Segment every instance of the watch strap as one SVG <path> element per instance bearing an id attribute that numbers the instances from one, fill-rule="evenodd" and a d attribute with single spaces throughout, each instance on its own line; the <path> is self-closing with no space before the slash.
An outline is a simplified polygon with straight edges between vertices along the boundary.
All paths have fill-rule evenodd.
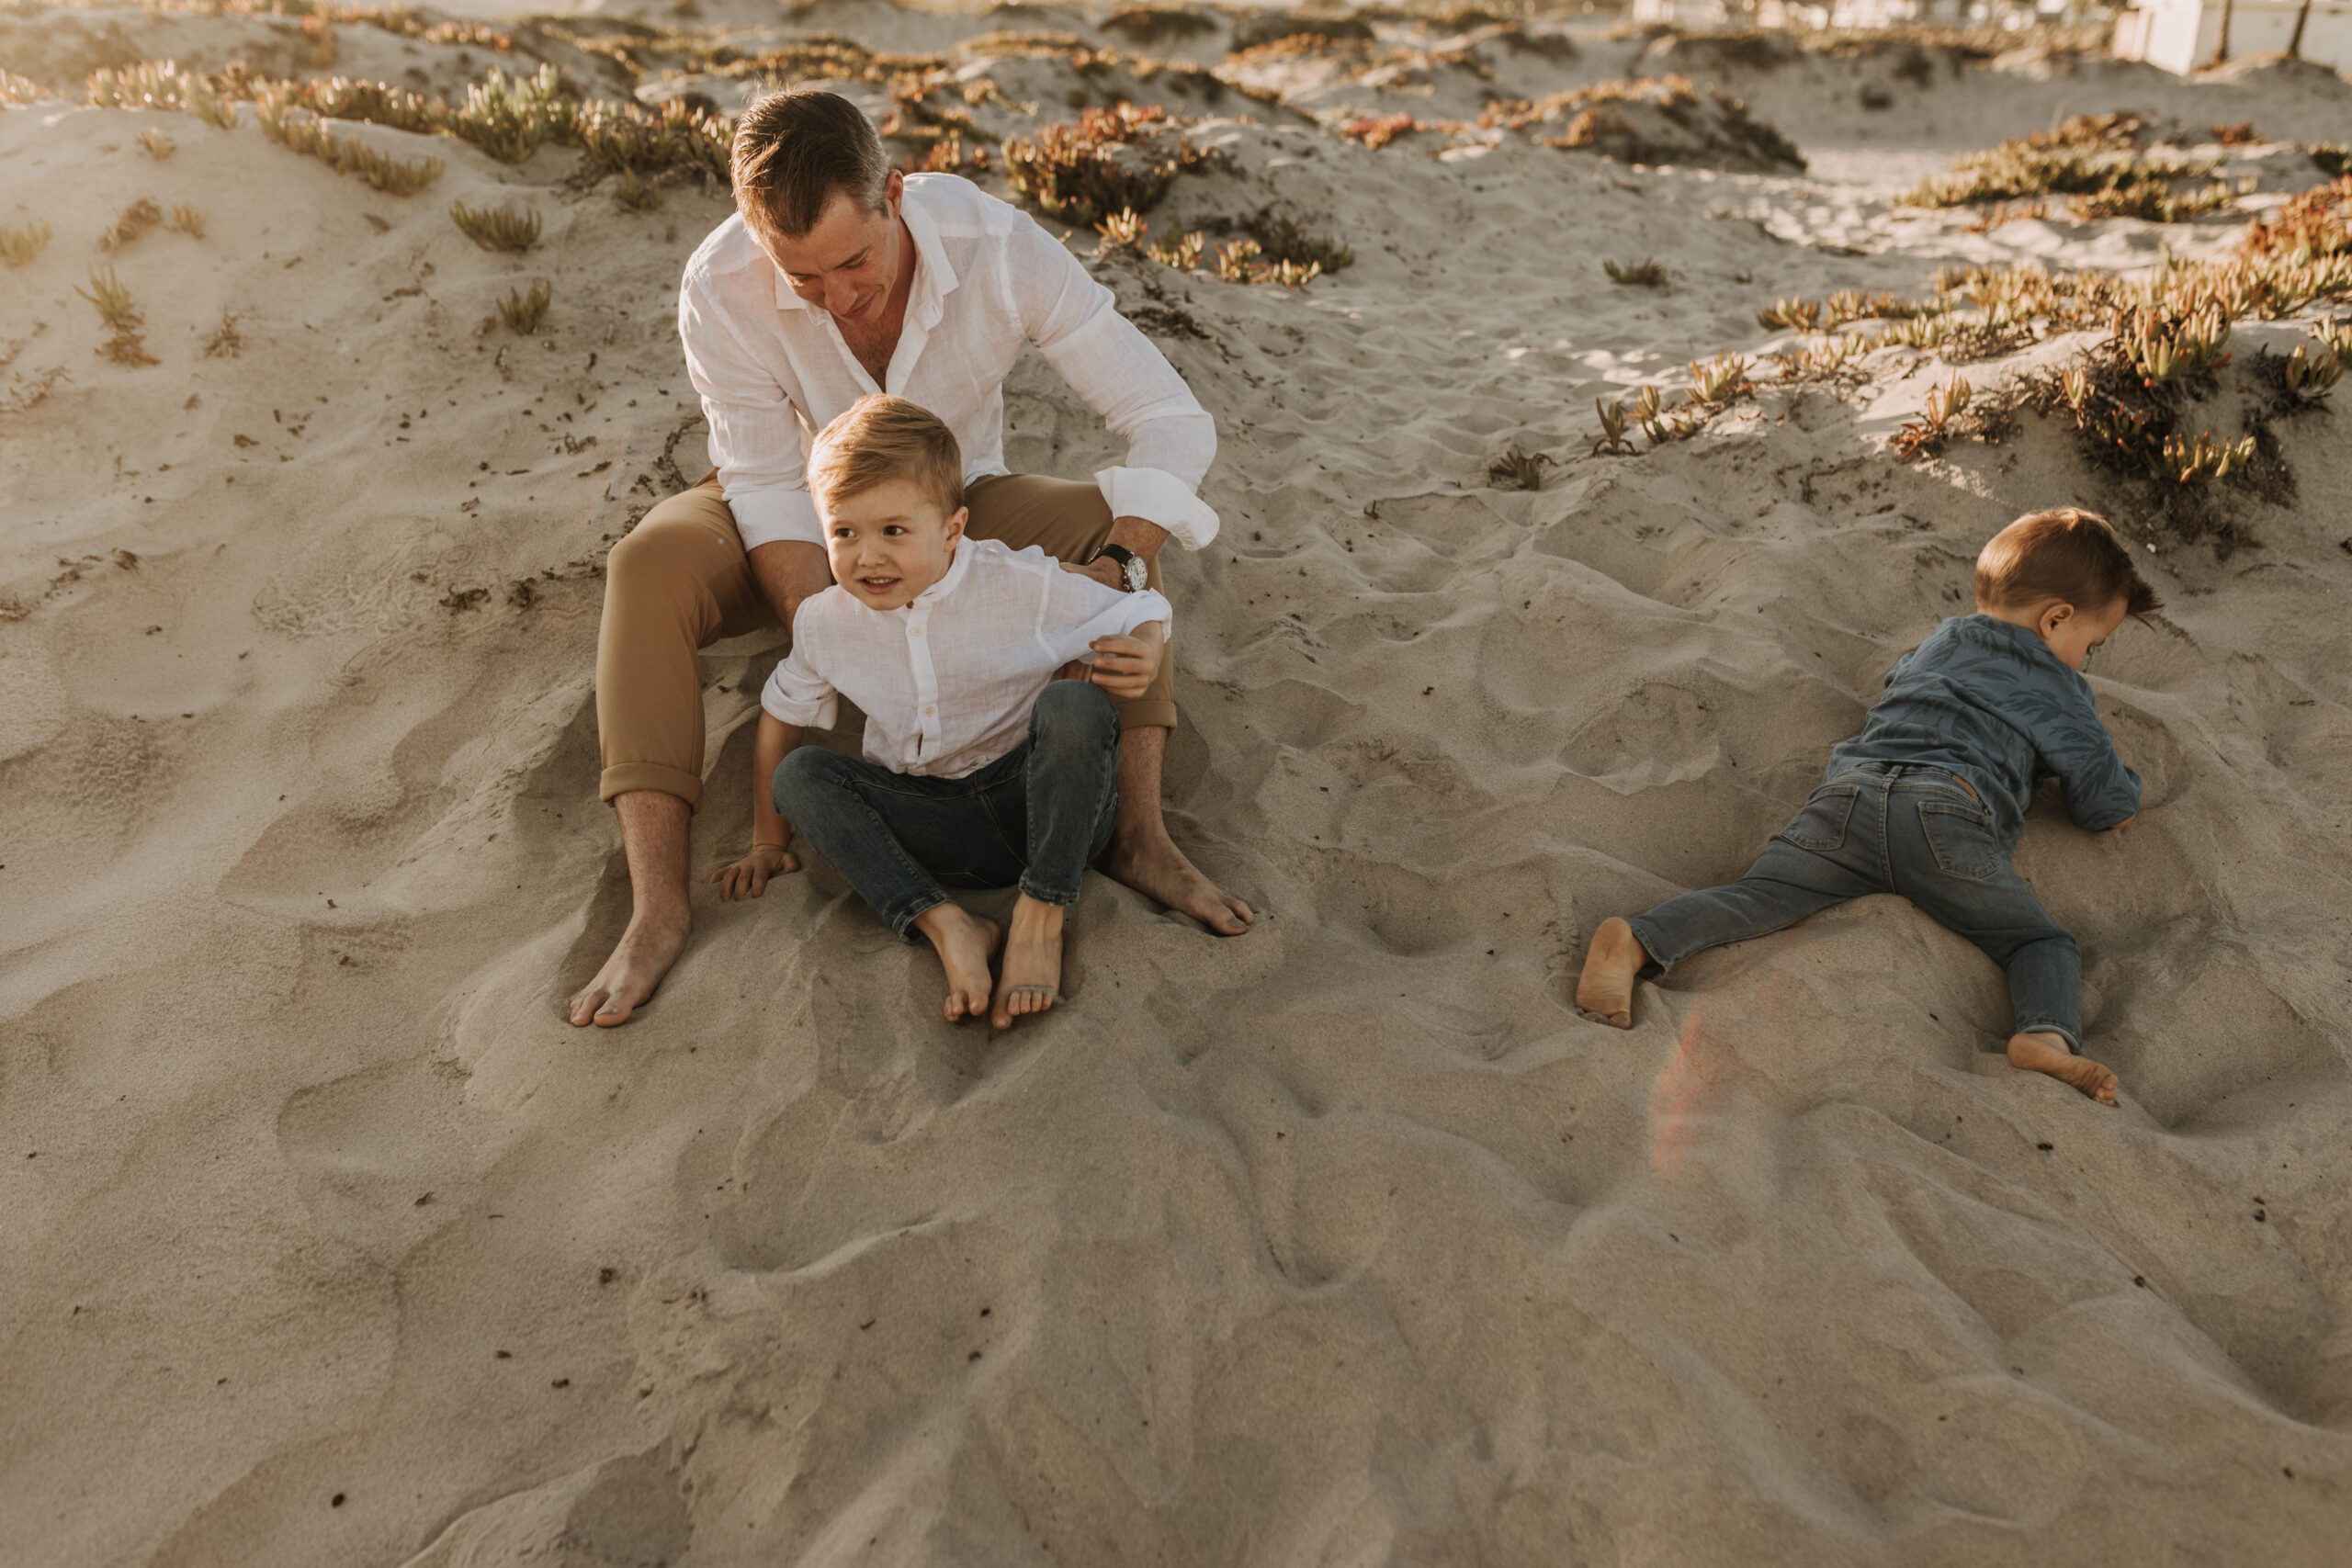
<path id="1" fill-rule="evenodd" d="M 1122 583 L 1125 591 L 1133 592 L 1137 580 L 1144 575 L 1136 569 L 1143 564 L 1138 557 L 1124 547 L 1114 543 L 1104 543 L 1089 558 L 1087 565 L 1105 557 L 1113 559 L 1121 569 Z"/>

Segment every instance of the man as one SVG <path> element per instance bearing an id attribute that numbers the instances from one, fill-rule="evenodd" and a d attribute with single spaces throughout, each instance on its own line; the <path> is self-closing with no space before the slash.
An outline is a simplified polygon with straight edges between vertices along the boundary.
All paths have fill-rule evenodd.
<path id="1" fill-rule="evenodd" d="M 731 156 L 738 213 L 708 236 L 686 265 L 679 321 L 688 367 L 708 417 L 714 475 L 659 505 L 611 552 L 596 669 L 603 796 L 616 807 L 632 885 L 632 918 L 613 954 L 569 1005 L 572 1024 L 620 1025 L 650 997 L 688 937 L 687 826 L 699 800 L 705 744 L 698 648 L 781 622 L 831 581 L 802 463 L 813 435 L 861 396 L 884 391 L 919 402 L 949 424 L 965 453 L 970 536 L 1044 551 L 1117 589 L 1159 585 L 1157 553 L 1169 536 L 1199 549 L 1219 525 L 1195 491 L 1215 453 L 1214 425 L 1173 369 L 1067 251 L 1022 213 L 953 175 L 904 176 L 891 168 L 873 126 L 844 97 L 798 90 L 763 97 L 739 122 Z M 1228 936 L 1247 931 L 1252 913 L 1196 870 L 1167 836 L 1159 796 L 1166 740 L 1175 722 L 1171 660 L 1141 698 L 1120 705 L 1119 809 L 1104 867 L 1118 880 Z M 1004 471 L 1001 384 L 1023 344 L 1032 342 L 1129 446 L 1128 465 L 1102 470 L 1091 485 Z"/>

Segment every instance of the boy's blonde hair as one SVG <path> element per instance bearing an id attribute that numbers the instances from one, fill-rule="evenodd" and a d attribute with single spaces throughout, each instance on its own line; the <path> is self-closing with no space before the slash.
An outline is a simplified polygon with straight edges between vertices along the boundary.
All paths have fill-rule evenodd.
<path id="1" fill-rule="evenodd" d="M 2129 549 L 2107 520 L 2092 513 L 2069 506 L 2029 513 L 2007 525 L 1982 549 L 1974 570 L 1974 593 L 1978 604 L 1994 609 L 2018 610 L 2054 600 L 2068 603 L 2086 612 L 2095 612 L 2121 600 L 2130 615 L 2141 615 L 2162 607 L 2162 600 L 2142 577 Z"/>
<path id="2" fill-rule="evenodd" d="M 906 399 L 880 394 L 863 397 L 825 428 L 814 444 L 807 467 L 807 484 L 820 506 L 852 497 L 895 479 L 909 480 L 947 517 L 964 505 L 960 449 L 953 433 L 931 412 Z"/>

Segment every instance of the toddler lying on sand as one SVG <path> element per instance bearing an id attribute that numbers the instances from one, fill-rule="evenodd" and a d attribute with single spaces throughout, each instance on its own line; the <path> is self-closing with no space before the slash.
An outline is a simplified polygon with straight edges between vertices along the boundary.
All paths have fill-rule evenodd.
<path id="1" fill-rule="evenodd" d="M 1976 614 L 1950 619 L 1894 666 L 1861 734 L 1834 749 L 1822 784 L 1738 883 L 1679 896 L 1633 920 L 1611 917 L 1596 931 L 1577 990 L 1577 1007 L 1619 1028 L 1631 1027 L 1634 984 L 1705 949 L 1764 935 L 1851 897 L 1897 892 L 1982 949 L 2007 971 L 2016 1020 L 2007 1053 L 2012 1065 L 2052 1075 L 2104 1104 L 2115 1103 L 2116 1074 L 2081 1055 L 2081 969 L 2075 939 L 2053 921 L 2009 863 L 2032 792 L 2042 776 L 2057 776 L 2073 822 L 2089 831 L 2120 828 L 2139 811 L 2140 779 L 2119 760 L 2081 671 L 2125 618 L 2160 606 L 2109 525 L 2095 514 L 2066 508 L 2020 517 L 1984 547 L 1975 569 Z"/>
<path id="2" fill-rule="evenodd" d="M 949 986 L 944 1013 L 950 1022 L 989 1012 L 999 1029 L 1058 999 L 1063 910 L 1077 900 L 1083 869 L 1108 843 L 1116 813 L 1118 729 L 1111 697 L 1138 697 L 1159 670 L 1171 607 L 1157 591 L 1124 592 L 1064 569 L 1040 550 L 965 538 L 960 454 L 954 434 L 928 411 L 899 398 L 866 396 L 833 422 L 816 441 L 807 469 L 836 584 L 805 602 L 796 615 L 791 650 L 764 687 L 754 758 L 752 851 L 714 875 L 725 897 L 760 897 L 769 877 L 797 869 L 789 847 L 796 826 L 882 918 L 909 941 L 920 931 L 941 955 Z M 863 761 L 801 743 L 804 728 L 833 726 L 840 694 L 866 714 Z M 1021 888 L 1008 934 L 950 901 L 942 886 Z M 1001 943 L 1006 953 L 991 1008 L 990 960 Z M 1067 667 L 1086 671 L 1083 681 L 1055 679 Z"/>

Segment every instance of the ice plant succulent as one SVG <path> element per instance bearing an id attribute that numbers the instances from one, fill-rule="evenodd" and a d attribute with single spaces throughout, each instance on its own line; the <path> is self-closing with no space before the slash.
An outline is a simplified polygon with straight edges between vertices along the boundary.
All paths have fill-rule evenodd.
<path id="1" fill-rule="evenodd" d="M 532 335 L 537 331 L 551 302 L 552 293 L 551 284 L 545 280 L 537 280 L 526 293 L 519 289 L 511 289 L 496 305 L 498 314 L 513 331 L 521 335 Z"/>
<path id="2" fill-rule="evenodd" d="M 453 203 L 449 213 L 455 225 L 481 249 L 517 254 L 528 251 L 539 240 L 543 220 L 536 209 L 518 210 L 508 207 L 476 209 L 458 202 Z"/>

